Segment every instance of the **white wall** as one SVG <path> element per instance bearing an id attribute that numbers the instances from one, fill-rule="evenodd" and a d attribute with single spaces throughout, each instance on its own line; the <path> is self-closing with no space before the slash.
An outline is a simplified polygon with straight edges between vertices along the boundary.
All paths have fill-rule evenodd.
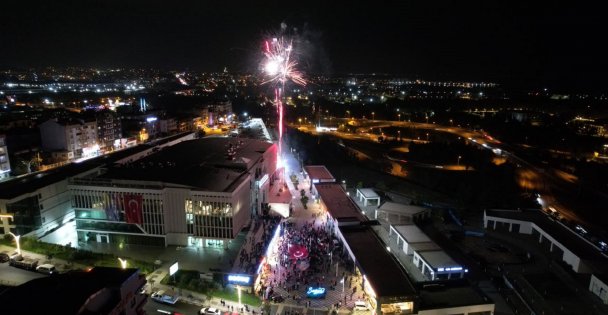
<path id="1" fill-rule="evenodd" d="M 190 198 L 190 191 L 186 189 L 176 188 L 163 188 L 163 212 L 165 228 L 165 232 L 169 238 L 169 233 L 185 234 L 187 239 L 187 227 L 185 209 L 185 200 Z M 167 241 L 170 245 L 171 242 Z"/>
<path id="2" fill-rule="evenodd" d="M 604 304 L 608 304 L 608 283 L 604 283 L 598 278 L 594 275 L 591 276 L 591 277 L 589 289 L 590 291 L 601 299 Z"/>
<path id="3" fill-rule="evenodd" d="M 34 233 L 39 237 L 44 233 L 67 222 L 74 217 L 74 212 L 71 206 L 71 200 L 70 193 L 68 189 L 68 183 L 67 178 L 63 180 L 37 190 L 34 194 L 39 193 L 42 197 L 38 202 L 43 206 L 40 212 L 41 216 L 41 221 L 43 219 L 42 227 Z"/>

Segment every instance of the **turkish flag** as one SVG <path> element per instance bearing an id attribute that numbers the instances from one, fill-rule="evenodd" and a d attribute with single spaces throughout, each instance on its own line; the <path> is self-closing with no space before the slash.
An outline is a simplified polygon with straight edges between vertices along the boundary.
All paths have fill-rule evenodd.
<path id="1" fill-rule="evenodd" d="M 124 205 L 126 222 L 128 223 L 141 224 L 143 223 L 142 208 L 142 202 L 143 200 L 142 195 L 134 195 L 126 194 L 122 196 Z"/>

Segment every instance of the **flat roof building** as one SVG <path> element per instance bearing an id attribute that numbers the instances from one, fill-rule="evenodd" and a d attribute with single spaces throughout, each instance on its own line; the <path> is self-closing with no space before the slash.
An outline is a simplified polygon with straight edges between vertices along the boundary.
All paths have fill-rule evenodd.
<path id="1" fill-rule="evenodd" d="M 357 188 L 356 191 L 356 196 L 359 202 L 362 202 L 364 206 L 379 206 L 380 204 L 380 197 L 373 189 L 369 188 Z"/>
<path id="2" fill-rule="evenodd" d="M 528 234 L 538 241 L 539 245 L 547 249 L 566 263 L 571 266 L 574 271 L 578 273 L 590 273 L 595 272 L 604 273 L 607 271 L 608 259 L 601 253 L 599 249 L 559 221 L 539 210 L 502 210 L 494 209 L 484 211 L 484 228 L 489 229 L 500 230 L 517 233 Z"/>
<path id="3" fill-rule="evenodd" d="M 145 312 L 143 308 L 147 300 L 147 295 L 139 293 L 146 283 L 145 276 L 140 274 L 138 269 L 126 269 L 102 267 L 96 267 L 89 271 L 73 271 L 68 273 L 35 279 L 4 291 L 0 295 L 0 302 L 3 314 L 21 315 L 40 314 L 113 314 L 136 315 Z"/>
<path id="4" fill-rule="evenodd" d="M 359 208 L 347 194 L 342 185 L 335 183 L 318 183 L 313 185 L 319 196 L 319 201 L 323 210 L 327 211 L 336 227 L 347 225 L 358 225 L 362 222 L 367 221 L 367 219 L 363 214 Z"/>
<path id="5" fill-rule="evenodd" d="M 367 294 L 371 296 L 372 308 L 377 309 L 398 308 L 400 313 L 408 314 L 414 312 L 414 304 L 417 293 L 405 272 L 393 256 L 387 250 L 385 246 L 369 226 L 348 226 L 346 227 L 340 227 L 340 233 L 344 241 L 345 247 L 349 252 L 351 257 L 363 276 L 364 281 L 363 286 Z"/>
<path id="6" fill-rule="evenodd" d="M 335 183 L 316 183 L 313 187 L 317 190 L 321 210 L 326 216 L 325 226 L 342 243 L 344 252 L 350 257 L 355 274 L 362 274 L 362 286 L 373 312 L 381 314 L 422 314 L 429 315 L 460 314 L 469 314 L 492 315 L 495 304 L 481 293 L 470 288 L 470 284 L 462 285 L 459 290 L 452 285 L 441 292 L 459 293 L 463 301 L 444 301 L 448 295 L 414 286 L 410 277 L 387 245 L 382 241 L 372 225 L 377 225 L 379 221 L 370 221 L 362 214 L 361 210 L 347 194 L 342 185 Z M 457 276 L 462 277 L 465 270 L 460 267 L 418 228 L 412 225 L 404 225 L 391 228 L 395 236 L 401 238 L 400 244 L 405 245 L 405 239 L 400 233 L 407 235 L 407 245 L 415 253 L 408 257 L 413 260 L 415 255 L 419 272 L 428 274 L 428 279 L 453 279 Z"/>
<path id="7" fill-rule="evenodd" d="M 406 260 L 411 260 L 421 274 L 428 280 L 462 278 L 467 270 L 462 266 L 457 263 L 435 243 L 419 228 L 415 225 L 391 225 L 389 228 L 389 240 L 396 243 L 398 248 L 407 256 Z"/>
<path id="8" fill-rule="evenodd" d="M 441 281 L 437 281 L 421 283 L 416 287 L 418 294 L 417 315 L 435 315 L 458 314 L 490 315 L 494 314 L 495 306 L 494 302 L 475 287 L 471 286 L 467 280 L 463 280 Z"/>
<path id="9" fill-rule="evenodd" d="M 431 211 L 428 209 L 423 207 L 393 202 L 385 202 L 375 210 L 375 219 L 383 221 L 391 225 L 411 224 L 419 220 L 430 217 Z"/>
<path id="10" fill-rule="evenodd" d="M 228 245 L 253 216 L 261 215 L 261 204 L 268 202 L 268 184 L 274 177 L 276 169 L 276 145 L 268 142 L 243 138 L 207 138 L 185 141 L 160 149 L 138 159 L 124 161 L 98 173 L 71 179 L 69 187 L 76 218 L 76 227 L 79 242 L 118 243 L 164 246 L 169 245 L 192 246 L 206 246 L 210 243 Z"/>
<path id="11" fill-rule="evenodd" d="M 310 179 L 313 184 L 320 183 L 330 183 L 335 182 L 335 178 L 333 176 L 325 166 L 321 165 L 308 165 L 304 167 L 304 172 Z"/>

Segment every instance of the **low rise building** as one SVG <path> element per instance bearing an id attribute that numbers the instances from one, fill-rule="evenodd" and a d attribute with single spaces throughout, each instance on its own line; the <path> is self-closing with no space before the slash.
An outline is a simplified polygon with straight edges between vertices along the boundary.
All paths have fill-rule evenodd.
<path id="1" fill-rule="evenodd" d="M 39 125 L 43 150 L 50 152 L 57 151 L 69 151 L 73 152 L 76 158 L 93 156 L 98 154 L 99 149 L 97 124 L 96 120 L 87 121 L 75 119 L 51 119 Z"/>
<path id="2" fill-rule="evenodd" d="M 448 279 L 463 278 L 465 273 L 469 271 L 461 265 L 457 263 L 435 243 L 419 228 L 415 225 L 391 225 L 389 229 L 389 239 L 395 242 L 409 260 L 413 262 L 419 272 L 428 280 L 432 281 L 440 279 Z"/>
<path id="3" fill-rule="evenodd" d="M 415 222 L 430 217 L 431 211 L 427 208 L 399 203 L 393 202 L 384 202 L 381 206 L 376 209 L 374 214 L 374 218 L 392 225 L 412 224 Z"/>
<path id="4" fill-rule="evenodd" d="M 573 271 L 579 273 L 606 272 L 608 264 L 608 259 L 601 253 L 599 249 L 559 221 L 539 210 L 504 210 L 495 209 L 484 211 L 484 225 L 485 229 L 500 230 L 507 232 L 526 234 L 530 235 L 537 241 L 539 246 L 547 250 L 555 257 L 570 265 Z"/>
<path id="5" fill-rule="evenodd" d="M 6 139 L 5 135 L 0 135 L 0 180 L 8 178 L 10 174 L 11 169 L 10 164 L 8 151 L 6 143 Z"/>
<path id="6" fill-rule="evenodd" d="M 589 290 L 599 298 L 604 304 L 608 304 L 608 277 L 601 275 L 592 274 L 589 287 Z"/>
<path id="7" fill-rule="evenodd" d="M 140 292 L 146 283 L 145 276 L 139 273 L 139 269 L 125 269 L 102 267 L 96 267 L 89 271 L 77 271 L 34 279 L 19 286 L 8 289 L 0 293 L 0 302 L 3 314 L 23 315 L 52 313 L 57 314 L 98 314 L 121 315 L 137 315 L 145 313 L 144 306 L 147 301 L 147 295 Z"/>

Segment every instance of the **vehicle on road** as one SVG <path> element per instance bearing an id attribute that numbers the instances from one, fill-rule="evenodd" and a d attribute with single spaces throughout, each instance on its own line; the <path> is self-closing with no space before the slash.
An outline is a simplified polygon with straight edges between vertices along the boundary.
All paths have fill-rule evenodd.
<path id="1" fill-rule="evenodd" d="M 150 296 L 152 300 L 157 301 L 155 302 L 173 305 L 178 301 L 178 297 L 173 295 L 165 294 L 165 291 L 161 290 L 159 291 L 153 292 Z"/>
<path id="2" fill-rule="evenodd" d="M 362 300 L 356 300 L 354 304 L 354 310 L 357 311 L 364 311 L 369 310 L 369 308 L 366 302 Z"/>
<path id="3" fill-rule="evenodd" d="M 199 312 L 200 315 L 220 315 L 221 313 L 219 309 L 215 308 L 208 307 L 206 308 L 202 308 Z"/>
<path id="4" fill-rule="evenodd" d="M 55 266 L 51 264 L 43 264 L 36 267 L 36 271 L 42 273 L 50 275 L 54 274 L 57 272 Z"/>

